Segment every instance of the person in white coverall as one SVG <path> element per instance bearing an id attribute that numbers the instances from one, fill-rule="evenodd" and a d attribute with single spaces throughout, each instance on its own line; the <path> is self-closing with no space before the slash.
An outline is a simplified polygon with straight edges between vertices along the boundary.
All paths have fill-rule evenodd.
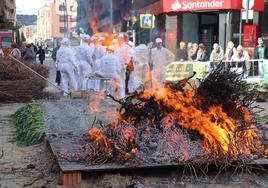
<path id="1" fill-rule="evenodd" d="M 93 49 L 93 72 L 99 74 L 100 72 L 100 60 L 105 54 L 105 49 L 101 44 L 101 38 L 95 38 L 94 41 L 94 45 L 92 45 Z M 99 91 L 100 89 L 101 81 L 99 80 L 94 80 L 95 85 L 94 89 L 95 91 Z"/>
<path id="2" fill-rule="evenodd" d="M 164 47 L 163 46 L 163 42 L 161 38 L 157 38 L 155 42 L 156 42 L 156 47 L 152 49 L 150 53 L 151 57 L 150 57 L 152 65 L 152 84 L 153 88 L 156 88 L 160 86 L 165 82 L 166 72 L 165 66 L 169 64 L 173 61 L 175 60 L 175 56 L 171 51 Z"/>
<path id="3" fill-rule="evenodd" d="M 132 48 L 127 44 L 128 40 L 127 36 L 121 35 L 118 38 L 118 45 L 116 47 L 115 51 L 115 55 L 117 55 L 124 66 L 124 70 L 122 72 L 121 76 L 124 81 L 124 86 L 125 92 L 128 92 L 128 85 L 129 77 L 131 73 L 126 71 L 131 59 L 131 50 Z"/>
<path id="4" fill-rule="evenodd" d="M 81 85 L 79 89 L 81 90 L 94 89 L 94 81 L 92 80 L 89 81 L 89 85 L 87 87 L 87 77 L 91 74 L 93 74 L 93 48 L 90 46 L 89 45 L 90 36 L 88 35 L 84 35 L 83 38 L 83 42 L 76 50 L 76 57 L 78 58 L 79 62 L 79 77 L 80 83 Z"/>
<path id="5" fill-rule="evenodd" d="M 61 40 L 61 46 L 57 52 L 56 56 L 59 72 L 60 70 L 61 76 L 61 81 L 60 86 L 65 93 L 63 94 L 66 95 L 71 91 L 75 91 L 78 89 L 77 80 L 76 82 L 75 72 L 79 72 L 77 63 L 75 57 L 74 53 L 69 46 L 69 39 L 65 38 Z"/>
<path id="6" fill-rule="evenodd" d="M 106 77 L 110 77 L 112 80 L 112 87 L 110 91 L 111 95 L 119 99 L 124 98 L 125 96 L 124 81 L 121 76 L 122 72 L 124 69 L 124 65 L 123 65 L 121 60 L 117 56 L 113 54 L 114 52 L 114 48 L 113 50 L 110 46 L 108 49 L 107 47 L 107 54 L 100 59 L 101 69 L 102 74 Z"/>
<path id="7" fill-rule="evenodd" d="M 149 49 L 145 44 L 141 44 L 133 49 L 132 52 L 132 56 L 134 64 L 134 71 L 131 73 L 130 78 L 130 84 L 129 86 L 131 91 L 137 90 L 140 86 L 145 84 L 148 78 L 149 66 L 148 67 L 149 55 Z"/>

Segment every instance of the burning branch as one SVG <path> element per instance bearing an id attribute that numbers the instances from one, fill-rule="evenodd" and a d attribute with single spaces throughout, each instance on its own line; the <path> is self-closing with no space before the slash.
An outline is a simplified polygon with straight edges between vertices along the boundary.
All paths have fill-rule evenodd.
<path id="1" fill-rule="evenodd" d="M 166 83 L 162 90 L 145 90 L 141 92 L 136 92 L 129 96 L 121 100 L 117 100 L 112 96 L 108 96 L 121 105 L 120 111 L 120 118 L 115 122 L 99 128 L 94 127 L 88 130 L 89 144 L 89 149 L 86 149 L 87 163 L 119 162 L 122 163 L 169 163 L 173 162 L 186 163 L 190 161 L 198 161 L 202 163 L 210 162 L 214 160 L 219 160 L 226 161 L 243 159 L 247 158 L 250 159 L 263 154 L 263 145 L 250 110 L 250 106 L 256 98 L 256 92 L 252 90 L 250 85 L 242 81 L 240 76 L 232 72 L 227 72 L 222 68 L 218 68 L 200 82 L 199 88 L 185 88 L 190 79 L 194 77 L 194 75 L 176 83 Z"/>

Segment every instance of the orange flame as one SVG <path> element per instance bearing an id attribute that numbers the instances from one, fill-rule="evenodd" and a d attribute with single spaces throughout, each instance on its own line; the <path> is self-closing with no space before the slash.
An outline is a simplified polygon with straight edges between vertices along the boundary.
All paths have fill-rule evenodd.
<path id="1" fill-rule="evenodd" d="M 205 112 L 199 108 L 200 103 L 199 99 L 194 98 L 195 94 L 193 90 L 187 90 L 186 95 L 181 92 L 175 92 L 169 88 L 157 87 L 151 90 L 149 89 L 144 91 L 143 97 L 147 98 L 150 96 L 154 96 L 160 103 L 160 101 L 165 104 L 165 106 L 174 108 L 175 112 L 171 114 L 176 121 L 177 121 L 177 125 L 181 126 L 185 128 L 197 131 L 204 137 L 204 143 L 205 149 L 209 152 L 215 152 L 216 156 L 220 153 L 225 155 L 230 154 L 234 157 L 244 154 L 250 153 L 247 148 L 254 148 L 254 139 L 258 138 L 258 134 L 254 130 L 255 126 L 253 124 L 250 129 L 246 130 L 237 132 L 237 127 L 242 124 L 241 120 L 236 120 L 230 117 L 223 111 L 222 106 L 210 106 L 207 112 Z M 245 107 L 243 108 L 244 116 L 243 120 L 250 123 L 252 119 L 251 115 L 248 109 Z M 237 138 L 243 138 L 245 146 L 241 147 L 237 147 Z"/>

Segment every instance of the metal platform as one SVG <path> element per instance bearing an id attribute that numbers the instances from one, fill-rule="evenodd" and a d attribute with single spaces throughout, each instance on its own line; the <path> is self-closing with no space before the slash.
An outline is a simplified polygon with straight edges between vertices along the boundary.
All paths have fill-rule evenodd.
<path id="1" fill-rule="evenodd" d="M 42 106 L 44 107 L 46 114 L 46 122 L 47 126 L 46 133 L 47 145 L 52 151 L 56 158 L 61 170 L 61 174 L 64 186 L 71 187 L 77 185 L 82 179 L 82 172 L 100 172 L 144 169 L 153 168 L 175 168 L 185 165 L 176 163 L 168 164 L 157 164 L 135 165 L 128 164 L 122 165 L 112 163 L 112 164 L 107 163 L 99 165 L 89 165 L 77 162 L 69 162 L 58 157 L 58 154 L 66 152 L 73 153 L 82 152 L 81 145 L 78 141 L 86 134 L 89 127 L 95 118 L 103 120 L 103 123 L 107 122 L 109 118 L 113 119 L 111 112 L 114 112 L 118 106 L 109 100 L 109 99 L 101 101 L 100 104 L 105 111 L 91 113 L 87 110 L 89 101 L 85 99 L 63 99 L 65 100 L 49 101 L 43 102 Z M 252 165 L 268 165 L 268 159 L 262 158 L 247 164 Z M 96 100 L 93 97 L 92 100 Z"/>

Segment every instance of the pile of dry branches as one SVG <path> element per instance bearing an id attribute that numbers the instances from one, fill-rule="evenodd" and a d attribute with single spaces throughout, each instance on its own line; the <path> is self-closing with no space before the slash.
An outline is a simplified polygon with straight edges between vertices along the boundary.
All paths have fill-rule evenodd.
<path id="1" fill-rule="evenodd" d="M 199 87 L 190 89 L 185 87 L 191 77 L 175 83 L 166 83 L 164 88 L 156 91 L 146 90 L 136 93 L 121 100 L 116 100 L 113 96 L 109 96 L 122 106 L 119 110 L 120 116 L 116 122 L 106 125 L 102 125 L 101 121 L 95 121 L 87 133 L 89 138 L 83 146 L 84 150 L 82 155 L 74 155 L 76 160 L 84 161 L 90 164 L 100 164 L 108 162 L 139 164 L 167 164 L 176 162 L 185 164 L 194 163 L 208 163 L 216 160 L 221 161 L 250 160 L 262 155 L 264 150 L 261 137 L 259 133 L 253 118 L 250 106 L 256 98 L 256 92 L 251 90 L 251 86 L 241 80 L 241 76 L 233 72 L 226 72 L 220 67 L 215 70 L 207 77 L 200 81 Z M 71 159 L 72 155 L 67 155 L 62 154 L 61 157 Z"/>
<path id="2" fill-rule="evenodd" d="M 14 61 L 10 60 L 5 60 L 0 63 L 0 102 L 25 102 L 34 99 L 39 99 L 47 97 L 49 94 L 42 91 L 47 86 L 47 82 L 36 75 L 18 63 Z M 45 67 L 39 64 L 33 62 L 29 63 L 30 62 L 23 62 L 28 66 L 46 78 L 48 78 L 49 70 Z"/>

